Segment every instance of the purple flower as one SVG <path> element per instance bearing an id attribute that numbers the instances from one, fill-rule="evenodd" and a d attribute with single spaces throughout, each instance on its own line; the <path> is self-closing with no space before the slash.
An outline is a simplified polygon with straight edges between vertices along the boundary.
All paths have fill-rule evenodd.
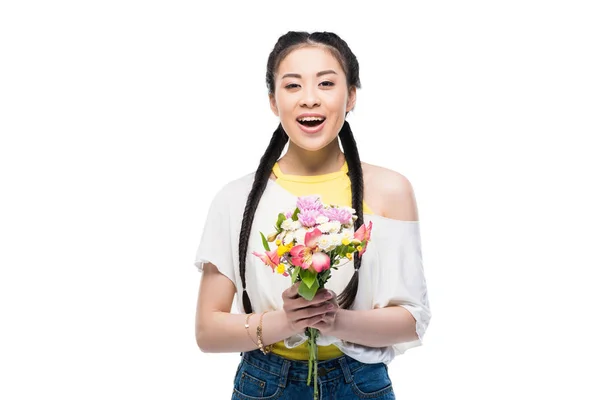
<path id="1" fill-rule="evenodd" d="M 313 195 L 311 196 L 307 196 L 299 197 L 297 201 L 297 206 L 301 212 L 309 210 L 319 210 L 319 211 L 323 209 L 323 204 L 322 204 L 318 195 Z"/>
<path id="2" fill-rule="evenodd" d="M 309 210 L 305 210 L 298 214 L 298 219 L 301 224 L 306 227 L 312 227 L 316 225 L 316 219 L 323 214 L 321 212 L 320 210 L 313 210 L 307 209 Z"/>
<path id="3" fill-rule="evenodd" d="M 349 224 L 352 220 L 352 213 L 346 209 L 342 208 L 330 208 L 322 210 L 322 214 L 329 218 L 330 221 L 338 221 L 342 224 Z"/>

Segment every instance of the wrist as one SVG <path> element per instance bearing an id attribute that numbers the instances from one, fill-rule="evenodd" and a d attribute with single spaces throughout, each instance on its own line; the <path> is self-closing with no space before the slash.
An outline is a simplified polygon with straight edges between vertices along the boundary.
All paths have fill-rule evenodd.
<path id="1" fill-rule="evenodd" d="M 286 315 L 285 311 L 282 309 L 273 312 L 280 324 L 281 330 L 280 330 L 282 338 L 287 338 L 304 331 L 303 329 L 299 331 L 294 329 L 289 322 Z"/>
<path id="2" fill-rule="evenodd" d="M 339 338 L 344 337 L 343 333 L 347 322 L 349 318 L 352 318 L 352 310 L 349 310 L 341 308 L 337 310 L 334 321 L 332 329 L 329 333 L 329 335 Z"/>

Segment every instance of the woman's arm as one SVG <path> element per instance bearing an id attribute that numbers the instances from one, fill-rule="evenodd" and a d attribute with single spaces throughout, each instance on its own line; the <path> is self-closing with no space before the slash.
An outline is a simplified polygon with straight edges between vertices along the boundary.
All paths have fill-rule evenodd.
<path id="1" fill-rule="evenodd" d="M 243 352 L 257 349 L 256 328 L 259 322 L 260 313 L 250 317 L 248 330 L 253 340 L 249 338 L 245 328 L 247 314 L 231 314 L 230 312 L 235 292 L 235 287 L 229 278 L 220 273 L 215 265 L 207 262 L 203 268 L 203 274 L 201 280 L 197 305 L 195 334 L 198 346 L 204 352 Z M 314 322 L 321 319 L 322 315 L 327 312 L 326 298 L 320 296 L 308 302 L 297 295 L 297 285 L 295 285 L 283 292 L 284 304 L 284 309 L 266 313 L 263 318 L 263 342 L 265 346 L 282 340 L 296 333 L 303 332 L 305 327 Z"/>
<path id="2" fill-rule="evenodd" d="M 336 311 L 324 316 L 321 321 L 313 325 L 324 333 L 346 341 L 372 347 L 383 347 L 419 339 L 416 330 L 416 321 L 412 314 L 405 308 L 400 306 L 392 306 L 367 310 L 352 310 L 338 309 L 336 303 Z M 371 191 L 376 194 L 371 200 L 376 204 L 384 217 L 398 220 L 411 221 L 418 221 L 418 214 L 416 201 L 412 185 L 406 177 L 394 171 L 378 167 L 371 176 Z"/>
<path id="3" fill-rule="evenodd" d="M 388 307 L 370 310 L 351 310 L 339 309 L 335 318 L 335 323 L 332 330 L 328 334 L 349 342 L 355 343 L 371 347 L 381 347 L 390 346 L 398 343 L 416 340 L 418 339 L 416 332 L 416 321 L 410 312 L 401 306 L 392 306 Z"/>
<path id="4" fill-rule="evenodd" d="M 259 348 L 256 344 L 256 330 L 259 320 L 259 314 L 253 315 L 248 322 L 250 326 L 248 330 L 253 340 L 249 338 L 245 328 L 247 314 L 231 314 L 230 312 L 235 292 L 235 287 L 229 278 L 220 273 L 214 264 L 206 263 L 203 268 L 197 305 L 195 334 L 198 346 L 204 352 L 240 352 L 253 350 Z M 263 318 L 263 343 L 268 344 L 273 343 L 292 335 L 283 311 L 275 311 L 266 313 Z"/>

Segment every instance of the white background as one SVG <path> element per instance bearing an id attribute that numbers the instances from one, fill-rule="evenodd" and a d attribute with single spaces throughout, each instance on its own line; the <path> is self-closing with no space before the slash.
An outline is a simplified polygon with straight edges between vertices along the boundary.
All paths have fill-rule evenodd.
<path id="1" fill-rule="evenodd" d="M 389 2 L 225 2 L 208 6 L 192 1 L 4 1 L 0 7 L 0 399 L 228 399 L 239 354 L 202 354 L 194 339 L 194 317 L 200 275 L 192 264 L 210 201 L 222 184 L 254 170 L 278 121 L 268 108 L 265 74 L 267 57 L 278 37 L 289 30 L 330 30 L 345 39 L 359 59 L 362 84 L 355 112 L 349 116 L 364 161 L 396 170 L 410 179 L 416 192 L 422 226 L 423 253 L 433 316 L 423 344 L 392 361 L 390 371 L 398 399 L 600 398 L 597 380 L 600 355 L 598 319 L 599 238 L 598 145 L 591 145 L 600 133 L 600 15 L 593 1 L 492 1 L 414 2 L 392 6 Z"/>

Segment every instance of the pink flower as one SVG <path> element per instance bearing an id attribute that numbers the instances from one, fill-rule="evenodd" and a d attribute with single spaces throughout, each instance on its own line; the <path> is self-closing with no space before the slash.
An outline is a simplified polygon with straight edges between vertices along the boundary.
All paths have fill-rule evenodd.
<path id="1" fill-rule="evenodd" d="M 298 214 L 298 220 L 303 226 L 308 227 L 312 227 L 317 224 L 316 223 L 316 219 L 320 216 L 322 215 L 320 210 L 305 210 Z"/>
<path id="2" fill-rule="evenodd" d="M 320 201 L 320 197 L 316 195 L 308 196 L 299 197 L 297 201 L 297 208 L 299 208 L 300 212 L 304 212 L 308 210 L 322 210 L 323 206 Z"/>
<path id="3" fill-rule="evenodd" d="M 349 210 L 341 208 L 330 208 L 322 210 L 322 214 L 329 218 L 330 221 L 338 221 L 342 224 L 349 224 L 352 220 L 352 214 Z"/>
<path id="4" fill-rule="evenodd" d="M 319 229 L 316 229 L 311 232 L 307 232 L 305 236 L 305 245 L 298 245 L 293 247 L 290 251 L 292 257 L 291 261 L 293 265 L 298 266 L 305 270 L 312 267 L 317 273 L 330 268 L 330 259 L 328 255 L 319 251 L 315 251 L 318 244 L 318 240 L 322 233 Z"/>
<path id="5" fill-rule="evenodd" d="M 370 241 L 372 226 L 372 221 L 370 221 L 368 226 L 367 227 L 364 223 L 354 234 L 354 238 L 361 241 L 361 242 L 366 241 L 365 245 L 359 252 L 359 258 L 365 252 L 367 247 L 368 241 Z"/>
<path id="6" fill-rule="evenodd" d="M 295 266 L 299 266 L 303 269 L 309 269 L 311 265 L 312 257 L 312 252 L 310 248 L 302 245 L 298 245 L 293 247 L 290 251 L 291 259 L 291 263 Z"/>
<path id="7" fill-rule="evenodd" d="M 325 253 L 320 251 L 318 252 L 313 253 L 312 258 L 312 265 L 316 272 L 319 273 L 330 268 L 330 257 Z"/>
<path id="8" fill-rule="evenodd" d="M 252 254 L 260 258 L 267 266 L 271 267 L 274 272 L 275 268 L 279 265 L 280 261 L 280 257 L 277 253 L 277 249 L 272 251 L 268 251 L 263 254 L 257 252 L 253 252 Z"/>
<path id="9" fill-rule="evenodd" d="M 290 211 L 289 211 L 284 214 L 286 218 L 287 219 L 292 218 L 290 217 L 294 214 Z"/>
<path id="10" fill-rule="evenodd" d="M 312 249 L 316 248 L 318 244 L 318 240 L 322 233 L 318 228 L 317 228 L 310 232 L 307 232 L 305 236 L 305 246 L 309 247 Z"/>

